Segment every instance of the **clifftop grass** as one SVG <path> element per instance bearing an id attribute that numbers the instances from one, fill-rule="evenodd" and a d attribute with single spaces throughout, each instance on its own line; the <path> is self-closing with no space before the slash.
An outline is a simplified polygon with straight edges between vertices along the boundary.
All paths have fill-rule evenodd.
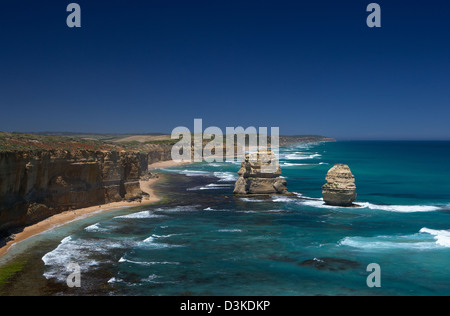
<path id="1" fill-rule="evenodd" d="M 52 136 L 28 134 L 16 133 L 8 133 L 0 132 L 0 151 L 22 151 L 45 150 L 65 150 L 69 151 L 82 150 L 101 151 L 122 150 L 122 147 L 117 145 L 95 140 L 91 140 L 79 138 L 74 138 L 63 136 Z"/>
<path id="2" fill-rule="evenodd" d="M 0 132 L 0 151 L 23 151 L 46 150 L 58 150 L 75 151 L 79 150 L 98 151 L 134 151 L 147 152 L 153 150 L 155 145 L 173 145 L 179 141 L 176 139 L 164 138 L 158 137 L 154 139 L 149 138 L 142 141 L 133 140 L 133 137 L 123 138 L 119 136 L 113 136 L 106 134 L 102 137 L 101 135 L 94 135 L 95 139 L 90 135 L 49 135 Z M 285 146 L 297 143 L 325 141 L 334 141 L 334 139 L 316 135 L 300 135 L 296 136 L 280 136 L 279 141 L 280 146 Z M 226 145 L 226 137 L 223 135 L 223 144 Z M 249 137 L 247 134 L 244 139 L 248 142 Z M 268 144 L 272 143 L 270 137 L 268 137 Z M 209 140 L 203 140 L 204 144 L 209 142 Z M 194 138 L 192 134 L 192 142 Z"/>

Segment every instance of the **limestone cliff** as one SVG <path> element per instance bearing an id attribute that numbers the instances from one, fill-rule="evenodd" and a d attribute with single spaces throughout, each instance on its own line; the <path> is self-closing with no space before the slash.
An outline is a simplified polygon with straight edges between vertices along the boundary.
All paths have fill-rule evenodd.
<path id="1" fill-rule="evenodd" d="M 350 169 L 347 165 L 341 164 L 337 164 L 328 171 L 326 178 L 327 183 L 322 187 L 323 194 L 323 198 L 326 204 L 337 206 L 352 206 L 357 196 L 356 192 L 355 179 Z"/>
<path id="2" fill-rule="evenodd" d="M 146 153 L 118 151 L 99 151 L 81 150 L 77 151 L 57 150 L 35 150 L 31 151 L 0 151 L 0 233 L 16 227 L 30 225 L 62 211 L 98 205 L 117 201 L 138 199 L 142 197 L 139 180 L 148 167 L 148 157 Z"/>
<path id="3" fill-rule="evenodd" d="M 173 143 L 163 143 L 161 144 L 151 144 L 146 146 L 145 150 L 148 154 L 148 163 L 150 164 L 155 163 L 161 161 L 165 161 L 172 160 L 171 153 Z"/>

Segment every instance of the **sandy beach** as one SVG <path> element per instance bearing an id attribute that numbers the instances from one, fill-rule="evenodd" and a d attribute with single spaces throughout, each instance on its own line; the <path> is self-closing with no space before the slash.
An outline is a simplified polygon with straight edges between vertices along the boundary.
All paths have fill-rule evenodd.
<path id="1" fill-rule="evenodd" d="M 188 164 L 191 162 L 176 162 L 172 160 L 167 160 L 169 161 L 162 161 L 151 164 L 150 164 L 148 168 L 150 172 L 151 171 L 156 169 L 172 167 L 182 165 Z"/>
<path id="2" fill-rule="evenodd" d="M 158 178 L 154 178 L 144 181 L 140 181 L 141 190 L 150 196 L 141 200 L 143 201 L 125 202 L 125 201 L 93 206 L 86 208 L 68 211 L 57 214 L 33 225 L 25 227 L 22 231 L 15 234 L 14 240 L 8 242 L 7 244 L 0 248 L 0 257 L 4 256 L 14 245 L 29 238 L 68 223 L 97 214 L 121 208 L 134 207 L 158 202 L 161 198 L 154 194 L 153 185 L 160 179 Z M 181 163 L 170 160 L 159 162 L 149 165 L 149 171 L 181 165 L 187 163 Z"/>

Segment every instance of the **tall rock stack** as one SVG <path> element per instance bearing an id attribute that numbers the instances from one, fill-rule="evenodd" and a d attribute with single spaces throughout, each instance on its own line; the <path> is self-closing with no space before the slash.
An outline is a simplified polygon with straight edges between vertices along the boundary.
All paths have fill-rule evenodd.
<path id="1" fill-rule="evenodd" d="M 283 194 L 288 193 L 286 185 L 287 183 L 285 179 L 281 177 L 281 170 L 278 161 L 273 153 L 269 150 L 262 152 L 260 151 L 246 155 L 244 160 L 241 165 L 241 168 L 238 173 L 240 176 L 236 182 L 234 190 L 234 194 Z"/>
<path id="2" fill-rule="evenodd" d="M 353 202 L 355 201 L 357 196 L 356 191 L 355 179 L 350 169 L 347 165 L 343 164 L 337 164 L 329 170 L 326 179 L 327 183 L 322 187 L 323 198 L 326 204 L 336 206 L 341 206 L 346 207 L 353 206 Z"/>

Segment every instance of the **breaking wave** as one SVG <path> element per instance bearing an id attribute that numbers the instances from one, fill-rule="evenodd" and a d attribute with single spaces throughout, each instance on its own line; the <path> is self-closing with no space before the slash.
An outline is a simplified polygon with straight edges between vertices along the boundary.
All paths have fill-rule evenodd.
<path id="1" fill-rule="evenodd" d="M 119 263 L 130 263 L 138 265 L 148 266 L 157 265 L 178 265 L 181 263 L 177 262 L 165 262 L 167 261 L 161 262 L 145 262 L 129 260 L 122 257 L 121 259 L 120 257 Z"/>
<path id="2" fill-rule="evenodd" d="M 383 205 L 375 204 L 368 202 L 355 202 L 355 204 L 360 207 L 350 209 L 365 209 L 387 211 L 387 212 L 404 213 L 429 212 L 434 212 L 446 209 L 448 209 L 448 205 Z M 333 209 L 349 209 L 344 207 L 328 205 L 324 202 L 323 198 L 312 198 L 304 196 L 298 193 L 293 193 L 298 196 L 296 197 L 273 196 L 273 202 L 278 202 L 295 203 L 309 206 L 318 208 Z"/>
<path id="3" fill-rule="evenodd" d="M 322 156 L 320 155 L 322 154 L 314 153 L 309 153 L 300 152 L 296 152 L 292 153 L 281 154 L 279 159 L 293 160 L 297 160 L 314 159 Z"/>
<path id="4" fill-rule="evenodd" d="M 134 213 L 126 215 L 113 217 L 117 219 L 136 219 L 155 218 L 161 218 L 165 216 L 161 215 L 155 214 L 153 212 L 149 211 L 141 211 L 143 212 Z"/>
<path id="5" fill-rule="evenodd" d="M 358 237 L 346 237 L 337 243 L 340 246 L 346 246 L 368 251 L 381 250 L 390 250 L 401 249 L 406 250 L 410 249 L 415 250 L 429 250 L 446 248 L 450 248 L 450 231 L 444 230 L 435 230 L 426 228 L 422 228 L 418 233 L 409 235 L 395 236 Z"/>
<path id="6" fill-rule="evenodd" d="M 228 188 L 233 186 L 233 184 L 218 184 L 212 183 L 205 186 L 199 186 L 185 189 L 188 191 L 207 190 L 212 190 L 223 189 Z"/>
<path id="7" fill-rule="evenodd" d="M 100 227 L 100 223 L 96 223 L 96 224 L 89 226 L 85 228 L 85 231 L 92 232 L 104 232 L 108 231 L 108 229 Z"/>
<path id="8" fill-rule="evenodd" d="M 231 172 L 214 172 L 214 176 L 218 178 L 219 178 L 219 182 L 235 182 L 237 179 L 238 178 L 236 174 Z"/>
<path id="9" fill-rule="evenodd" d="M 432 234 L 430 235 L 434 236 L 435 241 L 436 239 L 436 244 L 437 244 L 444 247 L 450 247 L 450 231 L 446 230 L 436 230 L 425 228 L 421 228 L 420 233 Z"/>
<path id="10" fill-rule="evenodd" d="M 105 255 L 112 249 L 124 249 L 133 245 L 135 241 L 129 240 L 120 240 L 120 241 L 108 239 L 76 239 L 70 236 L 63 239 L 60 243 L 57 248 L 43 256 L 42 259 L 46 268 L 43 276 L 48 279 L 55 279 L 62 282 L 66 282 L 67 272 L 67 267 L 69 263 L 75 263 L 79 265 L 82 271 L 87 271 L 100 265 L 99 259 L 99 255 Z"/>

